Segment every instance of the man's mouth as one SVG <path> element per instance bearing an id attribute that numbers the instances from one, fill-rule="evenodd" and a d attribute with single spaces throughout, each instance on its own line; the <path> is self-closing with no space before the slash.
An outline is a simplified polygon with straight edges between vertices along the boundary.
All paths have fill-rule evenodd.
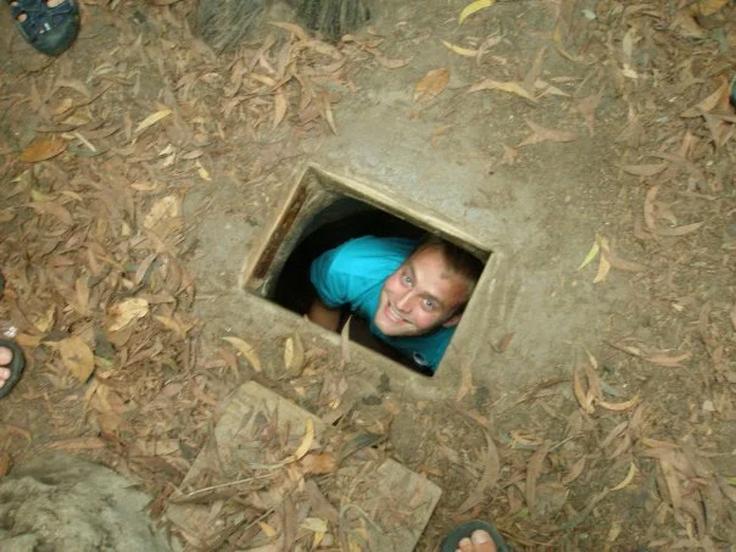
<path id="1" fill-rule="evenodd" d="M 385 314 L 388 319 L 393 323 L 409 323 L 406 319 L 405 320 L 399 311 L 388 302 L 385 308 Z"/>

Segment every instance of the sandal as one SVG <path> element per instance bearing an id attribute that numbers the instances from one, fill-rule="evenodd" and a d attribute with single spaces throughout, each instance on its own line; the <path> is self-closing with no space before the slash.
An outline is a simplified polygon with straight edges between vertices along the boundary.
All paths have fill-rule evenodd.
<path id="1" fill-rule="evenodd" d="M 54 56 L 58 55 L 67 49 L 73 42 L 79 30 L 79 11 L 75 0 L 63 0 L 53 7 L 49 5 L 49 0 L 8 0 L 13 18 L 16 26 L 29 44 L 42 53 Z"/>
<path id="2" fill-rule="evenodd" d="M 10 371 L 10 376 L 0 388 L 0 398 L 2 398 L 9 394 L 12 389 L 19 379 L 25 366 L 25 361 L 22 350 L 15 342 L 10 340 L 0 339 L 0 347 L 4 347 L 10 349 L 13 356 L 11 362 L 7 365 L 1 366 L 4 368 L 8 368 Z"/>
<path id="3" fill-rule="evenodd" d="M 455 528 L 444 540 L 440 549 L 443 552 L 455 552 L 459 547 L 459 542 L 464 538 L 469 538 L 475 530 L 483 530 L 488 532 L 496 546 L 497 552 L 510 552 L 510 549 L 497 529 L 492 525 L 484 521 L 474 520 L 463 524 Z"/>

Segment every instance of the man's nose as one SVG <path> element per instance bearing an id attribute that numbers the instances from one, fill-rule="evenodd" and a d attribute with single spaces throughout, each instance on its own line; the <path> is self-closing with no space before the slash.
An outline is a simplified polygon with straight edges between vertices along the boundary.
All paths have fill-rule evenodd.
<path id="1" fill-rule="evenodd" d="M 398 299 L 395 303 L 397 309 L 403 312 L 409 312 L 411 309 L 411 295 L 412 297 L 411 291 L 408 291 L 398 298 Z"/>

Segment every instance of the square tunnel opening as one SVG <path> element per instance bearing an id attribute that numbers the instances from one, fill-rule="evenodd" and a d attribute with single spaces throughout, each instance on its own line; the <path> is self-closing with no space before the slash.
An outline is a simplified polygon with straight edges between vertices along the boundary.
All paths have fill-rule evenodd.
<path id="1" fill-rule="evenodd" d="M 352 239 L 368 235 L 379 237 L 394 237 L 418 240 L 428 233 L 436 235 L 470 253 L 483 264 L 484 270 L 492 252 L 475 239 L 441 217 L 413 204 L 405 198 L 397 198 L 379 184 L 369 184 L 329 173 L 312 164 L 291 189 L 269 228 L 250 251 L 243 264 L 239 283 L 244 289 L 301 316 L 305 314 L 316 294 L 309 278 L 309 268 L 313 260 L 323 253 Z M 423 370 L 387 345 L 371 335 L 368 325 L 355 318 L 350 327 L 350 339 L 396 362 L 426 375 L 432 375 L 430 371 Z M 450 342 L 455 344 L 462 336 L 462 319 Z M 433 373 L 438 373 L 444 362 Z"/>

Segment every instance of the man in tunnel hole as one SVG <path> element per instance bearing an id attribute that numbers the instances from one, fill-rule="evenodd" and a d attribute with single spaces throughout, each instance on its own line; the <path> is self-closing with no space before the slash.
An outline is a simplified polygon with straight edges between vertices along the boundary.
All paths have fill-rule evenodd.
<path id="1" fill-rule="evenodd" d="M 308 311 L 308 319 L 330 330 L 338 331 L 343 310 L 348 309 L 366 322 L 372 335 L 405 358 L 420 372 L 433 375 L 442 358 L 483 268 L 482 262 L 466 251 L 436 236 L 429 235 L 420 241 L 402 238 L 383 238 L 367 236 L 351 240 L 320 255 L 310 266 L 310 279 L 318 295 Z"/>

